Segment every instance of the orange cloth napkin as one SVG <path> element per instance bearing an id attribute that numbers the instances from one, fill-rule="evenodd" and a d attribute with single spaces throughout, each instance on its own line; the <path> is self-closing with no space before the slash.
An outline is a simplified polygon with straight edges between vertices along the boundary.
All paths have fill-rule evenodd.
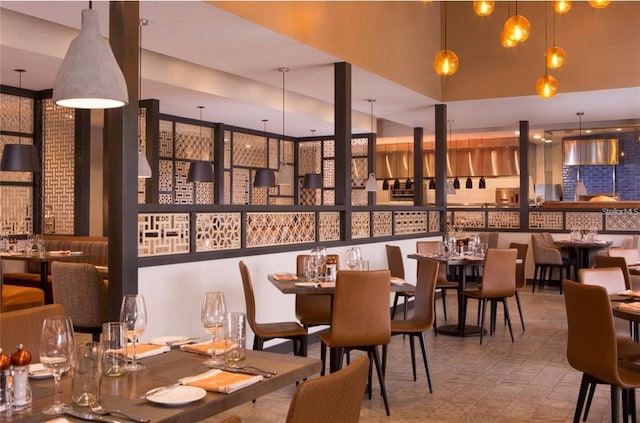
<path id="1" fill-rule="evenodd" d="M 320 287 L 327 288 L 334 288 L 336 284 L 335 282 L 321 282 L 318 284 Z"/>
<path id="2" fill-rule="evenodd" d="M 189 344 L 185 344 L 180 346 L 180 350 L 206 355 L 211 355 L 213 352 L 213 348 L 212 341 L 206 341 L 201 343 Z M 216 354 L 224 354 L 227 350 L 237 346 L 230 341 L 220 340 L 216 340 L 215 349 L 216 347 Z"/>
<path id="3" fill-rule="evenodd" d="M 199 375 L 180 379 L 180 381 L 183 385 L 200 387 L 208 391 L 226 393 L 230 393 L 263 380 L 263 376 L 257 375 L 248 375 L 237 373 L 232 373 L 217 369 L 213 369 Z"/>
<path id="4" fill-rule="evenodd" d="M 638 302 L 634 302 L 630 303 L 624 303 L 617 306 L 619 310 L 635 312 L 640 312 L 640 303 Z"/>
<path id="5" fill-rule="evenodd" d="M 404 280 L 400 278 L 391 276 L 390 281 L 392 284 L 396 284 L 401 285 L 405 283 L 405 280 Z"/>
<path id="6" fill-rule="evenodd" d="M 288 281 L 297 280 L 297 276 L 295 274 L 289 273 L 275 273 L 273 276 L 275 280 L 280 281 Z"/>
<path id="7" fill-rule="evenodd" d="M 160 346 L 149 344 L 136 344 L 136 357 L 137 359 L 149 357 L 171 351 L 169 346 Z M 129 358 L 133 358 L 133 346 L 130 344 L 128 344 L 127 349 L 127 354 Z"/>

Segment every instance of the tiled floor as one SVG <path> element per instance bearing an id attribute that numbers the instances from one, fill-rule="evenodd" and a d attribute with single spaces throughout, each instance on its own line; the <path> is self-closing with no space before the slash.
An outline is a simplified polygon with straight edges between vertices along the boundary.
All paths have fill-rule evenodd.
<path id="1" fill-rule="evenodd" d="M 375 382 L 373 400 L 363 399 L 360 422 L 561 422 L 572 421 L 581 375 L 570 367 L 566 360 L 566 322 L 563 297 L 556 290 L 548 289 L 542 293 L 520 292 L 525 315 L 526 332 L 522 331 L 514 298 L 509 302 L 516 343 L 511 343 L 507 329 L 502 323 L 502 314 L 500 306 L 496 335 L 485 337 L 483 345 L 479 345 L 479 338 L 459 338 L 440 335 L 435 337 L 433 331 L 427 333 L 427 346 L 434 393 L 429 394 L 424 369 L 418 363 L 418 381 L 412 381 L 408 339 L 393 337 L 390 347 L 386 381 L 391 411 L 390 418 L 385 415 L 383 403 Z M 243 422 L 284 422 L 295 385 L 231 410 L 235 414 L 241 416 Z M 601 386 L 597 389 L 589 416 L 588 422 L 610 421 L 609 388 Z M 448 314 L 450 322 L 455 320 L 456 305 L 453 296 L 448 296 Z M 309 356 L 319 357 L 319 344 L 310 345 Z M 468 322 L 475 320 L 475 302 L 471 302 Z M 438 303 L 438 321 L 443 322 L 441 304 Z M 219 422 L 222 416 L 216 416 L 206 421 Z"/>

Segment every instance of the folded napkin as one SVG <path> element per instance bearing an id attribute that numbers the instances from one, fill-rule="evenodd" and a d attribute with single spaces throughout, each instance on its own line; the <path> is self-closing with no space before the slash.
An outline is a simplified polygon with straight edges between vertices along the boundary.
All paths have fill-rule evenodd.
<path id="1" fill-rule="evenodd" d="M 149 344 L 136 344 L 136 358 L 138 359 L 145 358 L 161 354 L 169 351 L 172 349 L 168 346 L 160 346 Z M 133 358 L 133 347 L 130 343 L 127 347 L 127 354 L 129 358 Z"/>
<path id="2" fill-rule="evenodd" d="M 632 302 L 630 303 L 623 303 L 617 306 L 619 310 L 636 312 L 640 312 L 640 302 Z"/>
<path id="3" fill-rule="evenodd" d="M 199 375 L 180 379 L 180 383 L 184 385 L 200 387 L 208 391 L 227 393 L 231 393 L 248 386 L 256 383 L 262 380 L 264 376 L 256 375 L 248 375 L 237 373 L 232 373 L 217 369 L 213 369 Z"/>
<path id="4" fill-rule="evenodd" d="M 618 295 L 622 295 L 636 297 L 640 297 L 640 291 L 626 290 L 627 291 L 619 292 Z"/>
<path id="5" fill-rule="evenodd" d="M 213 351 L 212 341 L 206 341 L 198 343 L 181 345 L 180 348 L 181 350 L 205 355 L 211 355 Z M 236 347 L 238 345 L 230 341 L 220 340 L 216 340 L 215 349 L 216 347 L 216 354 L 224 354 L 228 350 Z"/>
<path id="6" fill-rule="evenodd" d="M 336 284 L 335 282 L 321 282 L 317 284 L 319 287 L 328 288 L 333 288 L 337 285 Z"/>
<path id="7" fill-rule="evenodd" d="M 71 251 L 69 250 L 53 250 L 48 252 L 50 253 L 48 254 L 53 255 L 70 255 L 71 253 Z"/>
<path id="8" fill-rule="evenodd" d="M 404 280 L 400 278 L 394 277 L 392 276 L 390 279 L 390 280 L 392 284 L 396 284 L 400 285 L 405 283 L 405 280 Z"/>
<path id="9" fill-rule="evenodd" d="M 288 281 L 297 280 L 297 276 L 295 274 L 291 273 L 275 273 L 273 276 L 275 280 L 280 281 Z"/>

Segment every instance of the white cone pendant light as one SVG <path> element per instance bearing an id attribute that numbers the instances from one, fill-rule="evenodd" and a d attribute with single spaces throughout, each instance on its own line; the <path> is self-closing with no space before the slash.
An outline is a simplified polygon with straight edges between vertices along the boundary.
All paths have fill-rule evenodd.
<path id="1" fill-rule="evenodd" d="M 60 106 L 75 108 L 92 109 L 103 109 L 123 106 L 128 103 L 128 94 L 125 79 L 109 45 L 99 32 L 98 12 L 92 9 L 83 9 L 82 14 L 82 26 L 79 35 L 71 42 L 61 67 L 56 77 L 53 89 L 53 100 Z"/>

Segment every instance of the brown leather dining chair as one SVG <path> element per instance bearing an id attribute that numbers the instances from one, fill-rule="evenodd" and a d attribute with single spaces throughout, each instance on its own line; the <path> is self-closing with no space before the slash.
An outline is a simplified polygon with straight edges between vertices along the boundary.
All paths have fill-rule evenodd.
<path id="1" fill-rule="evenodd" d="M 620 257 L 600 255 L 595 255 L 595 268 L 600 268 L 615 267 L 620 268 L 624 276 L 627 289 L 635 290 L 636 291 L 640 290 L 640 276 L 636 275 L 631 275 L 625 257 Z"/>
<path id="2" fill-rule="evenodd" d="M 391 276 L 400 279 L 405 280 L 405 274 L 404 265 L 401 248 L 399 246 L 385 245 L 389 271 Z M 404 303 L 404 311 L 403 315 L 405 319 L 407 318 L 408 306 L 408 300 L 414 296 L 414 291 L 397 291 L 395 292 L 391 315 L 392 319 L 395 315 L 399 299 L 403 297 Z"/>
<path id="3" fill-rule="evenodd" d="M 99 341 L 102 330 L 102 324 L 108 321 L 107 308 L 108 284 L 99 274 L 94 265 L 87 263 L 81 263 L 54 261 L 51 265 L 53 299 L 55 303 L 62 304 L 67 314 L 71 318 L 75 332 L 91 333 L 93 341 Z"/>
<path id="4" fill-rule="evenodd" d="M 548 281 L 551 282 L 552 274 L 554 269 L 559 269 L 560 275 L 559 279 L 560 285 L 560 293 L 562 293 L 562 287 L 563 271 L 567 272 L 565 277 L 570 278 L 571 267 L 575 265 L 576 261 L 572 258 L 564 256 L 560 249 L 549 243 L 545 238 L 546 234 L 540 233 L 536 233 L 531 235 L 532 246 L 535 265 L 534 272 L 534 282 L 532 286 L 532 292 L 535 292 L 536 281 L 540 290 L 542 290 L 548 273 Z M 548 233 L 547 238 L 551 236 Z"/>
<path id="5" fill-rule="evenodd" d="M 490 323 L 490 335 L 495 331 L 497 302 L 502 303 L 512 342 L 514 341 L 509 312 L 506 298 L 510 297 L 515 295 L 515 282 L 517 250 L 513 249 L 488 249 L 486 254 L 481 285 L 478 288 L 465 290 L 463 307 L 465 311 L 467 307 L 467 299 L 471 298 L 479 300 L 482 308 L 481 316 L 480 345 L 483 341 L 483 336 L 487 302 L 491 302 Z"/>
<path id="6" fill-rule="evenodd" d="M 288 339 L 293 342 L 293 349 L 294 355 L 303 356 L 307 356 L 307 330 L 296 322 L 257 323 L 256 318 L 256 305 L 255 298 L 251 276 L 248 268 L 244 262 L 240 260 L 239 265 L 242 281 L 245 299 L 247 321 L 254 334 L 253 346 L 253 350 L 262 350 L 264 342 L 273 339 L 279 338 Z"/>
<path id="7" fill-rule="evenodd" d="M 329 325 L 331 318 L 331 302 L 332 300 L 330 295 L 320 295 L 296 294 L 295 299 L 295 314 L 300 323 L 306 328 L 321 325 Z M 304 275 L 304 261 L 309 255 L 298 255 L 296 258 L 296 272 L 298 276 Z M 335 258 L 336 268 L 339 269 L 339 256 L 336 254 L 329 254 L 327 257 Z"/>
<path id="8" fill-rule="evenodd" d="M 589 385 L 598 383 L 611 385 L 611 422 L 618 422 L 618 408 L 620 400 L 620 390 L 622 390 L 623 416 L 630 415 L 635 421 L 635 389 L 640 387 L 640 372 L 636 366 L 624 360 L 619 360 L 618 341 L 614 325 L 610 299 L 605 288 L 601 286 L 581 284 L 567 279 L 563 282 L 567 319 L 567 358 L 570 366 L 583 373 L 573 422 L 579 422 Z"/>
<path id="9" fill-rule="evenodd" d="M 446 296 L 446 290 L 458 290 L 459 284 L 456 282 L 448 280 L 447 271 L 447 266 L 442 264 L 439 268 L 436 286 L 436 290 L 440 290 L 443 307 L 444 320 L 447 321 Z M 443 245 L 442 241 L 416 241 L 416 251 L 421 254 L 438 253 L 441 245 Z"/>
<path id="10" fill-rule="evenodd" d="M 388 344 L 391 336 L 389 311 L 388 311 L 390 294 L 390 274 L 389 270 L 357 271 L 342 270 L 337 273 L 336 286 L 333 299 L 331 326 L 330 331 L 319 334 L 321 345 L 322 375 L 324 374 L 327 346 L 330 350 L 330 369 L 331 373 L 338 371 L 341 367 L 344 354 L 353 349 L 365 351 L 376 369 L 379 383 L 387 415 L 390 414 L 384 379 L 384 375 L 377 346 Z M 370 398 L 372 382 L 370 379 L 368 391 Z M 372 375 L 370 364 L 369 380 Z"/>
<path id="11" fill-rule="evenodd" d="M 363 395 L 365 390 L 370 362 L 368 357 L 364 355 L 356 359 L 346 367 L 329 375 L 304 381 L 297 387 L 289 407 L 286 423 L 325 423 L 329 422 L 354 423 L 359 422 Z"/>
<path id="12" fill-rule="evenodd" d="M 415 301 L 413 314 L 410 319 L 400 320 L 391 320 L 391 335 L 403 334 L 409 336 L 413 376 L 414 381 L 417 380 L 415 353 L 415 345 L 414 338 L 418 338 L 420 345 L 429 388 L 432 393 L 432 387 L 425 344 L 424 333 L 430 329 L 433 325 L 435 318 L 434 306 L 435 302 L 435 290 L 440 266 L 437 261 L 429 259 L 418 260 L 417 281 L 415 295 Z M 387 353 L 387 345 L 383 345 L 383 373 L 386 369 Z"/>

